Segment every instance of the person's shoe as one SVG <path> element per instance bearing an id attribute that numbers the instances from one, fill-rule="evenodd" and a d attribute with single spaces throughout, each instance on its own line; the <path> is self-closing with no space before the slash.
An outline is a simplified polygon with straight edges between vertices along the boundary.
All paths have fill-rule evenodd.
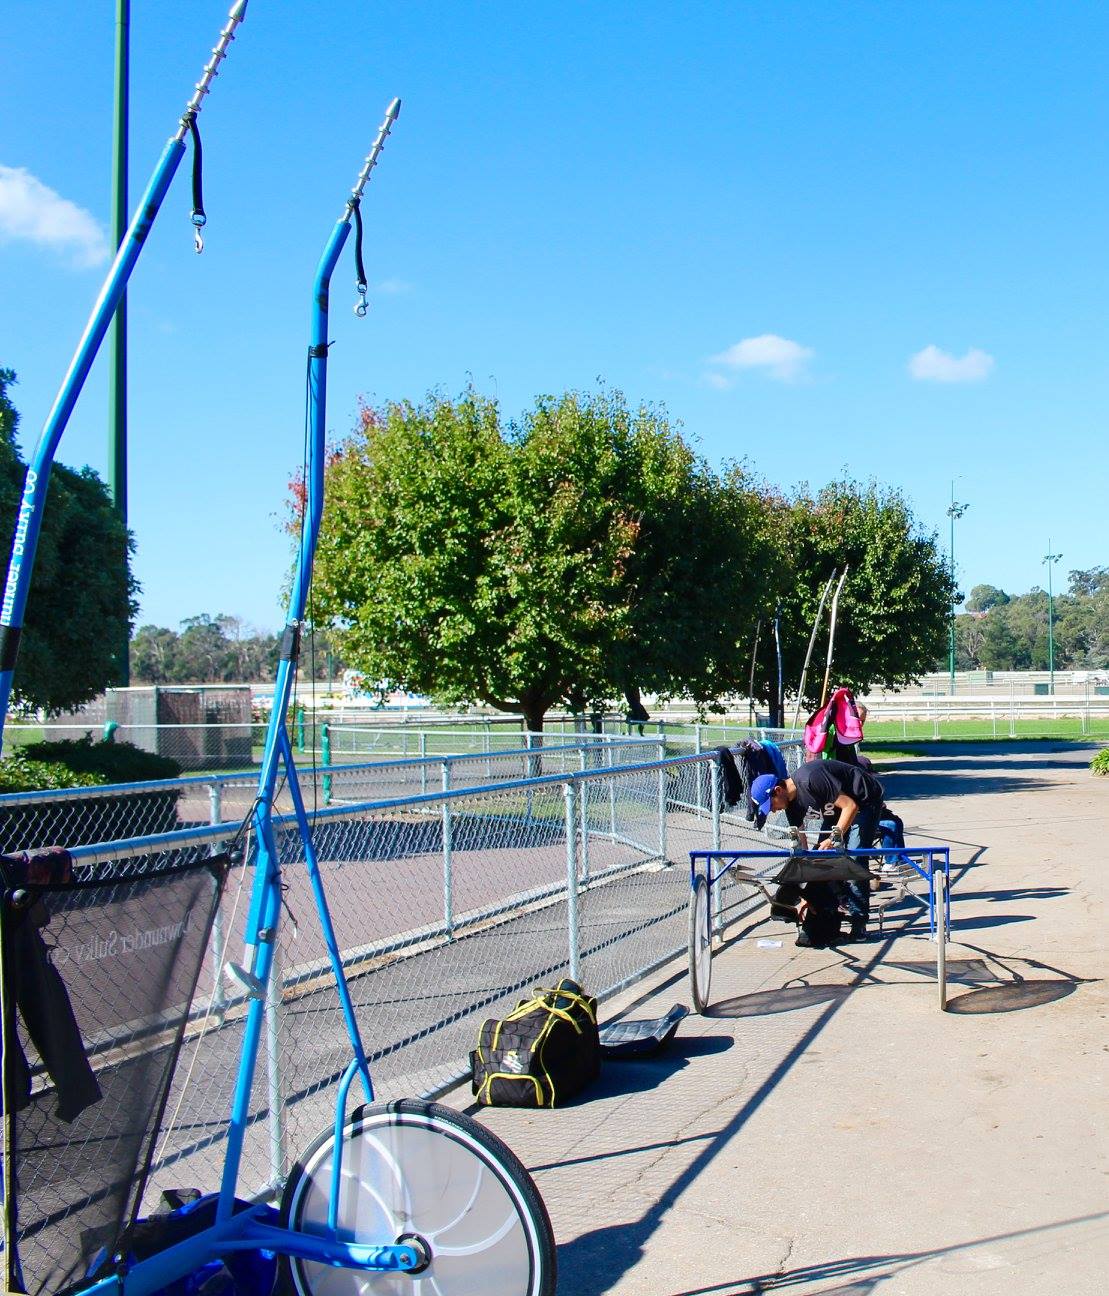
<path id="1" fill-rule="evenodd" d="M 799 931 L 795 941 L 795 946 L 805 948 L 824 948 L 815 943 L 807 932 L 802 929 Z"/>
<path id="2" fill-rule="evenodd" d="M 850 932 L 850 941 L 854 943 L 865 942 L 868 938 L 867 926 L 865 921 L 860 920 L 852 922 Z"/>

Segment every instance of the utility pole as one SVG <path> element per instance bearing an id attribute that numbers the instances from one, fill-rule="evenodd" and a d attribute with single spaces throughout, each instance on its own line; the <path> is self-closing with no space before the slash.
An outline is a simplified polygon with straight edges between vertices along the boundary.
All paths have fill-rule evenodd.
<path id="1" fill-rule="evenodd" d="M 949 630 L 949 654 L 950 694 L 954 696 L 956 691 L 955 670 L 955 655 L 956 641 L 955 618 L 956 598 L 955 579 L 954 526 L 956 519 L 961 518 L 969 506 L 965 503 L 956 503 L 954 495 L 954 478 L 951 482 L 951 504 L 947 511 L 950 522 L 950 574 L 952 585 L 952 597 Z"/>
<path id="2" fill-rule="evenodd" d="M 1053 624 L 1053 592 L 1052 571 L 1054 564 L 1061 559 L 1062 554 L 1052 552 L 1049 537 L 1049 549 L 1042 561 L 1047 565 L 1048 581 L 1048 656 L 1049 678 L 1049 694 L 1054 695 L 1054 647 Z"/>
<path id="3" fill-rule="evenodd" d="M 129 34 L 130 0 L 117 0 L 115 34 L 115 81 L 112 192 L 112 245 L 118 249 L 125 239 L 128 227 Z M 126 296 L 124 292 L 115 311 L 111 337 L 109 461 L 109 489 L 114 506 L 125 530 L 128 522 L 127 461 L 127 345 Z M 114 682 L 121 686 L 129 685 L 129 628 L 125 618 L 115 650 L 116 666 Z M 120 559 L 126 575 L 128 555 L 125 543 Z"/>

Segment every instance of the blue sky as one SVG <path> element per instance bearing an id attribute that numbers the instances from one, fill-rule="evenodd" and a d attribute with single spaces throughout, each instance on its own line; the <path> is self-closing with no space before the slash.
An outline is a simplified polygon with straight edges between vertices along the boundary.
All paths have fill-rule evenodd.
<path id="1" fill-rule="evenodd" d="M 986 581 L 1020 593 L 1042 582 L 1048 542 L 1063 555 L 1057 574 L 1106 562 L 1109 271 L 1105 253 L 1109 120 L 1103 77 L 1109 9 L 1096 3 L 409 4 L 251 2 L 247 19 L 203 111 L 207 252 L 193 255 L 187 158 L 130 283 L 130 499 L 144 622 L 170 625 L 204 610 L 275 628 L 290 552 L 277 524 L 302 445 L 304 363 L 313 269 L 392 95 L 405 105 L 364 202 L 372 312 L 356 321 L 349 251 L 333 279 L 328 424 L 337 437 L 351 429 L 358 401 L 458 391 L 470 377 L 512 416 L 541 394 L 606 380 L 637 400 L 662 401 L 712 463 L 738 458 L 777 484 L 822 483 L 846 470 L 903 488 L 924 527 L 947 538 L 950 489 L 971 507 L 957 525 L 956 556 L 963 589 Z M 102 281 L 110 185 L 114 3 L 12 0 L 5 13 L 5 73 L 0 88 L 0 363 L 16 369 L 25 448 L 33 446 Z M 131 204 L 140 195 L 225 19 L 226 0 L 132 0 Z M 107 346 L 61 444 L 60 461 L 107 471 Z"/>

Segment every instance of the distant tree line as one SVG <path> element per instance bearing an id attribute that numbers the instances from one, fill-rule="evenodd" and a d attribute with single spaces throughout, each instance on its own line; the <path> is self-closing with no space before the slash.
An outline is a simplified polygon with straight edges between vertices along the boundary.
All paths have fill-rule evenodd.
<path id="1" fill-rule="evenodd" d="M 182 620 L 180 632 L 153 625 L 142 626 L 131 640 L 131 677 L 133 684 L 166 684 L 265 682 L 275 679 L 281 636 L 251 628 L 238 616 L 202 614 Z M 330 672 L 336 676 L 343 668 L 326 634 L 308 632 L 302 639 L 300 672 L 303 677 L 326 681 Z"/>
<path id="2" fill-rule="evenodd" d="M 111 501 L 106 485 L 89 467 L 78 471 L 56 462 L 52 470 L 13 685 L 14 701 L 29 707 L 57 711 L 81 705 L 100 693 L 115 673 L 114 645 L 122 643 L 135 612 L 138 587 L 128 572 L 133 543 Z M 12 370 L 0 367 L 0 543 L 5 573 L 27 471 L 16 444 L 19 416 L 9 394 L 17 379 Z"/>
<path id="3" fill-rule="evenodd" d="M 930 669 L 944 646 L 953 587 L 935 535 L 924 534 L 898 491 L 844 480 L 819 490 L 785 493 L 754 478 L 738 463 L 716 471 L 697 455 L 661 407 L 629 406 L 621 392 L 602 389 L 541 398 L 515 422 L 503 423 L 497 403 L 470 389 L 454 401 L 435 391 L 424 400 L 363 409 L 357 430 L 329 455 L 314 596 L 317 618 L 334 632 L 349 666 L 445 702 L 478 702 L 523 715 L 533 731 L 555 704 L 585 711 L 638 700 L 642 693 L 685 698 L 707 709 L 750 688 L 779 723 L 787 694 L 796 693 L 821 591 L 834 571 L 850 568 L 840 604 L 835 649 L 835 682 L 862 688 L 900 685 Z M 827 608 L 818 629 L 804 704 L 820 695 L 828 634 Z M 296 535 L 304 502 L 303 481 L 293 480 L 289 530 Z"/>
<path id="4" fill-rule="evenodd" d="M 1037 586 L 1025 595 L 1012 596 L 992 585 L 984 584 L 973 587 L 965 603 L 966 611 L 956 618 L 956 667 L 960 670 L 1047 670 L 1049 665 L 1048 594 Z M 1054 666 L 1056 670 L 1103 670 L 1109 667 L 1109 567 L 1100 566 L 1085 570 L 1070 571 L 1068 591 L 1053 597 Z"/>

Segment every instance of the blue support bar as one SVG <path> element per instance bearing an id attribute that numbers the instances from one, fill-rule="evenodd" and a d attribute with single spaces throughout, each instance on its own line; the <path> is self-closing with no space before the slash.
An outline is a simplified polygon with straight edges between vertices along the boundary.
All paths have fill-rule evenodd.
<path id="1" fill-rule="evenodd" d="M 59 443 L 100 346 L 122 298 L 126 285 L 185 151 L 184 138 L 191 128 L 238 28 L 246 14 L 247 0 L 236 0 L 173 137 L 167 142 L 106 278 L 44 428 L 26 476 L 16 522 L 0 612 L 0 740 L 2 744 L 21 632 L 53 461 Z"/>
<path id="2" fill-rule="evenodd" d="M 54 458 L 63 433 L 155 219 L 186 149 L 176 137 L 168 142 L 103 285 L 77 349 L 43 429 L 33 459 L 28 466 L 15 526 L 0 616 L 0 744 L 6 719 L 16 659 Z"/>

